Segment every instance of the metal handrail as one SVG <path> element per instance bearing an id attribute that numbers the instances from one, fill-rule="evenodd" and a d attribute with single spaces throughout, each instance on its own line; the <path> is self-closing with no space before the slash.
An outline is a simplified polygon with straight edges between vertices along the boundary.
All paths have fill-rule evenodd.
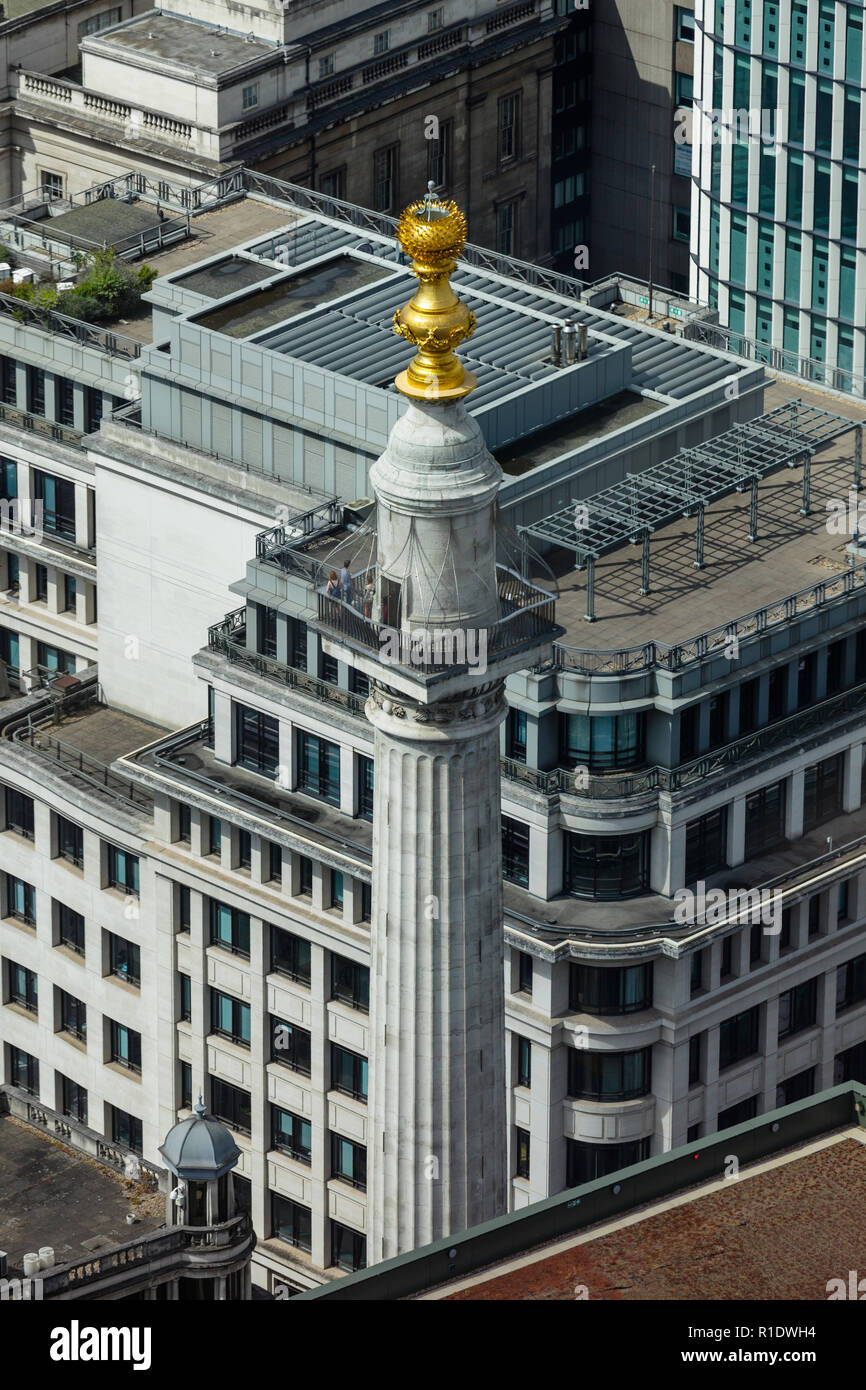
<path id="1" fill-rule="evenodd" d="M 245 621 L 238 622 L 239 614 L 245 619 L 245 609 L 241 608 L 228 615 L 224 622 L 210 627 L 208 635 L 208 648 L 226 656 L 231 663 L 246 666 L 258 674 L 277 681 L 289 687 L 312 695 L 321 702 L 338 704 L 354 715 L 365 719 L 365 698 L 321 680 L 296 667 L 248 649 L 240 639 L 245 632 Z"/>
<path id="2" fill-rule="evenodd" d="M 54 309 L 36 305 L 18 297 L 0 293 L 0 312 L 17 319 L 54 332 L 62 333 L 98 350 L 117 356 L 132 358 L 140 356 L 142 344 L 134 339 L 113 330 L 102 328 L 64 314 Z"/>

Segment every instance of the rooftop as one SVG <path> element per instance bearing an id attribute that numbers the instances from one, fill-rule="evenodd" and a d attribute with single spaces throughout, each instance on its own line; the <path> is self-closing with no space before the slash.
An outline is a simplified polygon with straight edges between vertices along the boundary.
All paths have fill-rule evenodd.
<path id="1" fill-rule="evenodd" d="M 420 1297 L 455 1301 L 534 1300 L 574 1302 L 578 1285 L 586 1288 L 589 1300 L 780 1300 L 826 1300 L 829 1281 L 842 1277 L 847 1288 L 849 1270 L 862 1270 L 866 1259 L 866 1237 L 860 1217 L 866 1197 L 866 1130 L 846 1130 L 741 1171 L 738 1181 L 721 1180 L 652 1204 L 628 1216 L 490 1268 L 455 1286 L 447 1286 Z"/>
<path id="2" fill-rule="evenodd" d="M 24 1254 L 46 1246 L 53 1248 L 57 1265 L 89 1257 L 109 1246 L 127 1243 L 134 1233 L 147 1234 L 165 1225 L 165 1198 L 159 1193 L 147 1193 L 123 1175 L 10 1115 L 0 1116 L 0 1240 L 9 1257 L 9 1276 L 21 1275 Z M 132 1230 L 125 1217 L 131 1212 L 138 1218 Z"/>
<path id="3" fill-rule="evenodd" d="M 212 25 L 153 10 L 115 27 L 105 36 L 93 34 L 86 42 L 87 46 L 103 51 L 118 50 L 147 59 L 158 59 L 172 67 L 215 76 L 239 67 L 266 55 L 277 55 L 276 47 L 259 39 L 242 37 Z"/>

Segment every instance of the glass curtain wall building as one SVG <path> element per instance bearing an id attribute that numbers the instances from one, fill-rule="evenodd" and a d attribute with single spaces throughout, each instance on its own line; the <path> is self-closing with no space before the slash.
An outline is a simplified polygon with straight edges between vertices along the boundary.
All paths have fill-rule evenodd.
<path id="1" fill-rule="evenodd" d="M 866 355 L 866 325 L 857 309 L 866 294 L 866 171 L 863 167 L 864 134 L 863 53 L 864 5 L 842 0 L 697 0 L 695 102 L 693 114 L 691 293 L 717 310 L 723 324 L 760 344 L 784 350 L 775 364 L 796 372 L 805 358 L 839 371 L 828 384 L 861 393 Z"/>

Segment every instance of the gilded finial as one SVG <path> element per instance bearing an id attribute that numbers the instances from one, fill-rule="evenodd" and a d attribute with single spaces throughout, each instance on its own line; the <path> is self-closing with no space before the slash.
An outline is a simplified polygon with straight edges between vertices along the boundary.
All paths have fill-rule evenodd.
<path id="1" fill-rule="evenodd" d="M 433 194 L 434 185 L 430 182 L 427 195 L 404 210 L 397 227 L 397 238 L 404 251 L 412 260 L 419 286 L 411 301 L 393 315 L 394 330 L 419 349 L 408 368 L 397 376 L 394 384 L 409 398 L 441 401 L 460 399 L 477 386 L 477 378 L 465 369 L 453 350 L 473 334 L 476 324 L 475 314 L 454 294 L 448 279 L 466 242 L 467 225 L 463 213 L 453 200 L 441 200 Z"/>

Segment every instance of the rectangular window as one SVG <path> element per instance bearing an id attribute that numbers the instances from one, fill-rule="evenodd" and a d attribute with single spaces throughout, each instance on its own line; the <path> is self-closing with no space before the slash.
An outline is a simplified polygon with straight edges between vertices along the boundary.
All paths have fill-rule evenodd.
<path id="1" fill-rule="evenodd" d="M 72 381 L 62 377 L 55 378 L 56 386 L 56 406 L 59 423 L 66 426 L 75 427 L 75 408 L 74 385 Z"/>
<path id="2" fill-rule="evenodd" d="M 320 57 L 318 61 L 318 74 L 319 80 L 332 76 L 335 71 L 335 55 L 332 53 Z"/>
<path id="3" fill-rule="evenodd" d="M 12 501 L 18 499 L 18 467 L 16 461 L 8 459 L 0 459 L 0 500 Z"/>
<path id="4" fill-rule="evenodd" d="M 844 756 L 840 753 L 806 769 L 804 777 L 804 799 L 803 822 L 804 832 L 842 813 L 843 806 Z"/>
<path id="5" fill-rule="evenodd" d="M 311 860 L 305 856 L 299 856 L 298 861 L 298 895 L 305 896 L 311 896 L 313 884 L 313 865 Z"/>
<path id="6" fill-rule="evenodd" d="M 178 906 L 177 927 L 178 933 L 186 933 L 190 931 L 191 925 L 191 889 L 185 885 L 178 885 Z"/>
<path id="7" fill-rule="evenodd" d="M 180 1021 L 191 1022 L 191 977 L 187 974 L 183 972 L 178 972 L 179 986 L 179 1015 Z"/>
<path id="8" fill-rule="evenodd" d="M 529 857 L 530 837 L 529 826 L 502 815 L 501 823 L 503 876 L 506 880 L 528 888 L 529 876 Z"/>
<path id="9" fill-rule="evenodd" d="M 694 42 L 695 34 L 695 28 L 694 11 L 677 5 L 675 9 L 675 29 L 676 39 L 681 42 Z"/>
<path id="10" fill-rule="evenodd" d="M 236 868 L 249 871 L 251 869 L 252 851 L 252 838 L 250 832 L 243 830 L 239 830 L 237 836 L 237 842 L 238 862 Z"/>
<path id="11" fill-rule="evenodd" d="M 248 1092 L 214 1077 L 210 1077 L 211 1101 L 211 1112 L 214 1117 L 224 1122 L 228 1127 L 248 1136 L 251 1134 L 251 1100 Z"/>
<path id="12" fill-rule="evenodd" d="M 331 1265 L 350 1271 L 360 1270 L 366 1267 L 366 1238 L 359 1233 L 332 1220 L 330 1224 L 331 1228 Z"/>
<path id="13" fill-rule="evenodd" d="M 611 1015 L 639 1012 L 652 1006 L 653 994 L 653 964 L 622 967 L 600 967 L 571 963 L 569 969 L 569 1008 L 574 1012 Z"/>
<path id="14" fill-rule="evenodd" d="M 595 1053 L 576 1047 L 567 1049 L 568 1067 L 568 1093 L 571 1097 L 603 1102 L 624 1101 L 646 1095 L 651 1088 L 652 1047 L 627 1052 Z"/>
<path id="15" fill-rule="evenodd" d="M 531 1063 L 532 1049 L 530 1040 L 522 1037 L 517 1037 L 517 1086 L 531 1088 Z"/>
<path id="16" fill-rule="evenodd" d="M 838 885 L 837 906 L 837 925 L 841 925 L 850 920 L 850 886 L 851 880 L 845 880 Z"/>
<path id="17" fill-rule="evenodd" d="M 17 372 L 14 360 L 4 357 L 0 357 L 0 395 L 4 404 L 17 405 Z"/>
<path id="18" fill-rule="evenodd" d="M 837 1015 L 847 1009 L 866 1000 L 866 953 L 838 967 L 836 978 L 836 1011 Z"/>
<path id="19" fill-rule="evenodd" d="M 63 198 L 63 176 L 57 173 L 46 171 L 41 171 L 41 187 L 43 197 L 50 201 Z"/>
<path id="20" fill-rule="evenodd" d="M 800 1032 L 814 1025 L 816 1021 L 817 1003 L 817 977 L 784 992 L 779 999 L 779 1040 Z"/>
<path id="21" fill-rule="evenodd" d="M 311 1122 L 271 1104 L 271 1148 L 285 1154 L 298 1161 L 308 1165 L 311 1163 L 312 1142 L 312 1131 Z"/>
<path id="22" fill-rule="evenodd" d="M 335 805 L 340 804 L 340 746 L 311 734 L 298 733 L 298 786 L 301 791 Z"/>
<path id="23" fill-rule="evenodd" d="M 180 1061 L 180 1108 L 186 1110 L 191 1110 L 193 1102 L 192 1071 L 191 1063 Z"/>
<path id="24" fill-rule="evenodd" d="M 759 1019 L 760 1005 L 723 1021 L 720 1026 L 719 1049 L 719 1071 L 724 1070 L 753 1055 L 758 1052 Z"/>
<path id="25" fill-rule="evenodd" d="M 333 1043 L 331 1043 L 331 1089 L 365 1102 L 368 1095 L 368 1064 L 367 1059 Z"/>
<path id="26" fill-rule="evenodd" d="M 451 186 L 452 174 L 453 120 L 444 120 L 439 122 L 438 139 L 428 141 L 428 181 L 432 181 L 437 188 L 445 189 Z"/>
<path id="27" fill-rule="evenodd" d="M 271 777 L 275 776 L 279 760 L 279 719 L 246 706 L 235 704 L 237 746 L 236 761 L 238 765 Z"/>
<path id="28" fill-rule="evenodd" d="M 516 230 L 517 208 L 516 200 L 500 204 L 497 210 L 497 251 L 504 255 L 513 255 L 516 247 Z"/>
<path id="29" fill-rule="evenodd" d="M 673 207 L 673 238 L 687 243 L 690 242 L 691 230 L 691 220 L 690 209 L 686 208 Z"/>
<path id="30" fill-rule="evenodd" d="M 528 1179 L 530 1175 L 530 1134 L 527 1130 L 515 1127 L 515 1144 L 516 1162 L 515 1175 L 520 1178 Z"/>
<path id="31" fill-rule="evenodd" d="M 271 1191 L 271 1235 L 309 1254 L 312 1248 L 312 1214 L 310 1210 Z"/>
<path id="32" fill-rule="evenodd" d="M 686 853 L 685 882 L 691 883 L 715 873 L 726 865 L 727 845 L 727 807 L 722 807 L 688 824 L 686 828 Z"/>
<path id="33" fill-rule="evenodd" d="M 675 105 L 677 109 L 684 108 L 690 108 L 693 104 L 693 76 L 676 71 L 675 76 Z"/>
<path id="34" fill-rule="evenodd" d="M 213 856 L 220 858 L 222 849 L 222 823 L 219 818 L 212 816 L 207 816 L 207 823 L 208 838 L 207 842 L 208 846 L 207 854 Z"/>
<path id="35" fill-rule="evenodd" d="M 361 920 L 367 922 L 371 921 L 372 911 L 372 885 L 367 883 L 361 883 Z"/>
<path id="36" fill-rule="evenodd" d="M 282 881 L 282 849 L 280 845 L 271 842 L 268 846 L 268 859 L 267 863 L 268 881 L 280 884 Z"/>
<path id="37" fill-rule="evenodd" d="M 518 149 L 519 95 L 510 95 L 500 99 L 498 108 L 499 160 L 503 162 L 516 158 Z"/>
<path id="38" fill-rule="evenodd" d="M 140 1034 L 113 1020 L 109 1020 L 110 1028 L 110 1060 L 136 1073 L 141 1073 L 141 1038 Z"/>
<path id="39" fill-rule="evenodd" d="M 775 1104 L 776 1108 L 781 1108 L 807 1098 L 813 1094 L 815 1089 L 815 1068 L 810 1068 L 785 1080 L 777 1086 Z"/>
<path id="40" fill-rule="evenodd" d="M 74 1119 L 86 1127 L 88 1122 L 88 1111 L 87 1106 L 88 1094 L 86 1089 L 65 1076 L 61 1075 L 61 1103 L 63 1116 Z"/>
<path id="41" fill-rule="evenodd" d="M 56 820 L 57 848 L 57 856 L 79 868 L 83 868 L 83 829 L 64 817 L 57 815 Z"/>
<path id="42" fill-rule="evenodd" d="M 533 981 L 533 957 L 525 952 L 518 952 L 518 992 L 532 995 Z"/>
<path id="43" fill-rule="evenodd" d="M 270 1060 L 281 1064 L 303 1075 L 309 1076 L 311 1067 L 311 1033 L 274 1016 L 270 1015 L 271 1039 L 271 1051 Z"/>
<path id="44" fill-rule="evenodd" d="M 34 839 L 34 803 L 32 798 L 8 786 L 5 790 L 5 828 L 14 832 L 31 841 Z"/>
<path id="45" fill-rule="evenodd" d="M 33 473 L 33 500 L 42 503 L 42 524 L 45 530 L 65 540 L 75 540 L 75 490 L 74 483 L 34 468 Z"/>
<path id="46" fill-rule="evenodd" d="M 85 920 L 83 916 L 59 901 L 56 905 L 58 940 L 57 944 L 66 947 L 84 958 L 85 952 Z"/>
<path id="47" fill-rule="evenodd" d="M 360 1190 L 365 1191 L 367 1184 L 367 1155 L 365 1147 L 342 1137 L 335 1133 L 331 1133 L 331 1177 L 348 1183 Z"/>
<path id="48" fill-rule="evenodd" d="M 63 575 L 63 612 L 75 612 L 77 591 L 75 577 L 70 575 Z"/>
<path id="49" fill-rule="evenodd" d="M 374 152 L 373 161 L 374 203 L 376 210 L 382 212 L 394 212 L 397 196 L 398 168 L 398 145 L 394 144 Z"/>
<path id="50" fill-rule="evenodd" d="M 28 968 L 18 965 L 10 960 L 7 964 L 8 968 L 8 998 L 7 1002 L 17 1004 L 33 1014 L 38 1013 L 38 982 L 36 973 Z"/>
<path id="51" fill-rule="evenodd" d="M 243 86 L 242 91 L 242 109 L 245 111 L 257 106 L 259 101 L 259 83 L 253 83 Z"/>
<path id="52" fill-rule="evenodd" d="M 48 572 L 46 566 L 37 563 L 34 567 L 35 589 L 33 602 L 46 602 L 48 595 Z"/>
<path id="53" fill-rule="evenodd" d="M 722 946 L 720 972 L 720 979 L 724 980 L 732 977 L 733 973 L 733 948 L 734 938 L 732 934 L 723 939 Z"/>
<path id="54" fill-rule="evenodd" d="M 36 1097 L 39 1095 L 39 1063 L 37 1059 L 24 1051 L 10 1044 L 9 1050 L 10 1064 L 10 1084 L 19 1089 Z"/>
<path id="55" fill-rule="evenodd" d="M 372 821 L 374 812 L 374 759 L 358 754 L 359 816 Z"/>
<path id="56" fill-rule="evenodd" d="M 311 942 L 271 924 L 270 931 L 270 970 L 308 986 L 311 978 Z"/>
<path id="57" fill-rule="evenodd" d="M 78 33 L 79 39 L 91 34 L 120 23 L 122 15 L 121 7 L 114 7 L 87 18 L 78 25 Z"/>
<path id="58" fill-rule="evenodd" d="M 248 914 L 209 898 L 210 944 L 249 959 L 250 947 L 250 920 Z"/>
<path id="59" fill-rule="evenodd" d="M 345 165 L 322 175 L 319 183 L 320 191 L 325 196 L 340 200 L 345 199 L 346 193 L 346 182 L 347 170 Z M 289 619 L 290 626 L 296 623 L 296 619 Z M 300 622 L 299 626 L 305 629 L 305 625 Z"/>
<path id="60" fill-rule="evenodd" d="M 331 882 L 331 908 L 342 910 L 344 901 L 344 878 L 342 872 L 335 870 L 331 870 L 330 874 Z"/>
<path id="61" fill-rule="evenodd" d="M 44 416 L 45 412 L 45 370 L 28 365 L 26 369 L 27 411 L 32 414 Z"/>
<path id="62" fill-rule="evenodd" d="M 142 1121 L 112 1105 L 111 1109 L 112 1117 L 112 1142 L 121 1144 L 140 1155 L 143 1151 Z"/>
<path id="63" fill-rule="evenodd" d="M 132 985 L 140 986 L 141 975 L 140 964 L 140 947 L 112 933 L 108 933 L 109 957 L 109 969 L 110 973 Z"/>
<path id="64" fill-rule="evenodd" d="M 250 1005 L 245 1003 L 215 989 L 210 990 L 211 1015 L 211 1032 L 220 1036 L 239 1046 L 249 1048 L 251 1015 Z"/>
<path id="65" fill-rule="evenodd" d="M 107 849 L 108 886 L 131 896 L 139 896 L 139 857 L 127 851 L 110 844 Z"/>
<path id="66" fill-rule="evenodd" d="M 745 843 L 752 858 L 781 843 L 784 839 L 785 793 L 785 783 L 781 781 L 772 786 L 763 788 L 749 795 L 746 801 L 746 814 Z"/>
<path id="67" fill-rule="evenodd" d="M 388 51 L 390 47 L 390 30 L 386 30 L 376 33 L 373 37 L 373 53 L 375 57 Z"/>
<path id="68" fill-rule="evenodd" d="M 67 1033 L 81 1041 L 86 1041 L 87 1027 L 87 1012 L 85 1004 L 63 990 L 58 990 L 59 1014 L 59 1031 Z"/>
<path id="69" fill-rule="evenodd" d="M 320 657 L 321 668 L 320 677 L 325 683 L 337 685 L 339 678 L 339 662 L 335 657 L 322 653 Z"/>
<path id="70" fill-rule="evenodd" d="M 20 921 L 30 926 L 36 926 L 36 896 L 34 887 L 16 876 L 5 874 L 5 900 L 6 916 Z"/>
<path id="71" fill-rule="evenodd" d="M 515 708 L 510 708 L 508 713 L 506 729 L 506 756 L 520 763 L 526 763 L 527 741 L 527 717 L 526 712 Z"/>
<path id="72" fill-rule="evenodd" d="M 364 1012 L 369 1012 L 369 968 L 351 961 L 332 952 L 331 957 L 331 991 L 330 998 L 347 1004 L 354 1008 Z"/>
<path id="73" fill-rule="evenodd" d="M 719 1112 L 717 1119 L 717 1126 L 718 1130 L 728 1129 L 747 1122 L 757 1115 L 758 1100 L 757 1096 L 752 1096 L 740 1102 L 733 1106 Z"/>

